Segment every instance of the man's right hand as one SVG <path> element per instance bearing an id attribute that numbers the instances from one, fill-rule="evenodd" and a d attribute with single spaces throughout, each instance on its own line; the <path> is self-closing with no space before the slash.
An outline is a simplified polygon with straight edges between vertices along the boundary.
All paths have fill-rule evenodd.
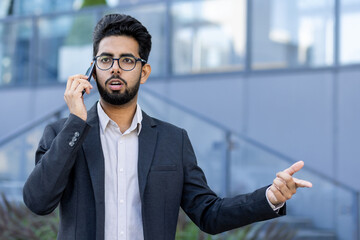
<path id="1" fill-rule="evenodd" d="M 92 86 L 88 80 L 87 76 L 80 74 L 77 75 L 71 76 L 68 79 L 65 92 L 64 95 L 65 102 L 66 102 L 71 113 L 77 116 L 85 121 L 87 120 L 87 110 L 84 103 L 82 91 L 85 90 L 88 95 L 93 87 Z"/>

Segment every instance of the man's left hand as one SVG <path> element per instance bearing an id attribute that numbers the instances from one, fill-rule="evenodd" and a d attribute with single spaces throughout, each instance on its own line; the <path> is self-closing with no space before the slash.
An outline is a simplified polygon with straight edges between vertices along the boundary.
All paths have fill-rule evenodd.
<path id="1" fill-rule="evenodd" d="M 275 206 L 283 203 L 291 198 L 296 192 L 297 188 L 302 187 L 307 187 L 309 188 L 313 186 L 311 182 L 295 178 L 292 175 L 300 170 L 304 165 L 304 161 L 298 161 L 290 167 L 281 172 L 277 173 L 276 177 L 272 184 L 267 192 L 267 196 L 270 202 Z"/>

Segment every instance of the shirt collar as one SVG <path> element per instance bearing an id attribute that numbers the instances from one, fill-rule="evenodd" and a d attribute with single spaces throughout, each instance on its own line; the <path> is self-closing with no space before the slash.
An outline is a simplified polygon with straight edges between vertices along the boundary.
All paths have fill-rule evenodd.
<path id="1" fill-rule="evenodd" d="M 137 135 L 139 135 L 142 127 L 142 125 L 141 123 L 143 118 L 142 115 L 142 111 L 139 104 L 137 104 L 136 111 L 133 118 L 132 122 L 129 128 L 124 133 L 124 134 L 129 133 L 134 130 L 136 129 L 137 131 Z M 107 129 L 108 124 L 112 122 L 112 123 L 116 124 L 113 120 L 112 121 L 104 111 L 99 101 L 97 104 L 97 108 L 98 112 L 100 127 L 101 128 L 103 133 L 105 133 L 106 127 Z"/>

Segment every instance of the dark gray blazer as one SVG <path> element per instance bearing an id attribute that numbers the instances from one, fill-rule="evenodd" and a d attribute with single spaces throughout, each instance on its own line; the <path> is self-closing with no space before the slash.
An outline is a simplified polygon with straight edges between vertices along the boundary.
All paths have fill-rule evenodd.
<path id="1" fill-rule="evenodd" d="M 187 134 L 184 130 L 169 124 L 150 117 L 143 112 L 142 128 L 139 139 L 138 173 L 140 194 L 142 206 L 142 217 L 145 240 L 174 240 L 180 205 L 187 214 L 203 231 L 213 234 L 225 231 L 258 221 L 274 218 L 285 214 L 285 206 L 278 214 L 273 211 L 266 200 L 265 194 L 266 186 L 250 194 L 237 196 L 233 198 L 219 198 L 208 186 L 203 172 L 197 165 L 196 158 Z M 24 186 L 23 192 L 24 202 L 34 213 L 42 215 L 50 213 L 59 205 L 60 209 L 60 227 L 58 239 L 65 240 L 104 240 L 104 219 L 105 215 L 104 198 L 104 159 L 100 139 L 97 109 L 96 103 L 88 113 L 88 121 L 84 121 L 72 114 L 66 119 L 61 120 L 47 126 L 41 139 L 36 154 L 36 165 Z"/>

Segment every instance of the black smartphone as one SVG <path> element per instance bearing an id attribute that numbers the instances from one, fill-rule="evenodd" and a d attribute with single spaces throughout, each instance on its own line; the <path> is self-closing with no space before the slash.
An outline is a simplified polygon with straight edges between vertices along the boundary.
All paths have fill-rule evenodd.
<path id="1" fill-rule="evenodd" d="M 95 60 L 94 60 L 91 65 L 87 70 L 85 74 L 88 78 L 89 83 L 90 82 L 93 72 L 95 68 Z M 82 94 L 83 96 L 85 92 L 85 88 L 82 92 Z"/>

